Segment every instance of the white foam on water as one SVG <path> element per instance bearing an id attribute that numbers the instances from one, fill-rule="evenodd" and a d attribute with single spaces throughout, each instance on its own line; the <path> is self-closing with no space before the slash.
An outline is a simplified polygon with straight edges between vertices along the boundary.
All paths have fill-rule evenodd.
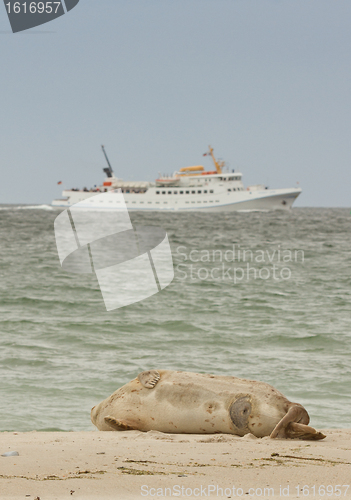
<path id="1" fill-rule="evenodd" d="M 43 210 L 47 210 L 51 211 L 54 210 L 52 206 L 44 204 L 40 205 L 36 205 L 20 206 L 14 207 L 15 208 L 18 210 L 24 210 L 29 209 L 27 210 L 36 209 Z"/>
<path id="2" fill-rule="evenodd" d="M 52 206 L 44 204 L 40 205 L 18 205 L 0 206 L 0 211 L 19 210 L 46 210 L 51 211 L 55 209 Z"/>

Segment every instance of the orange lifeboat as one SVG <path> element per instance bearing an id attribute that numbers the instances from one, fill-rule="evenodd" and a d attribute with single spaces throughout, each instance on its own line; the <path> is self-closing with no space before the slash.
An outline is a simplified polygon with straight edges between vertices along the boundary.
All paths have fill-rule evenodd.
<path id="1" fill-rule="evenodd" d="M 199 171 L 203 171 L 204 169 L 204 167 L 200 165 L 198 166 L 194 166 L 184 167 L 179 170 L 179 172 L 188 172 Z"/>

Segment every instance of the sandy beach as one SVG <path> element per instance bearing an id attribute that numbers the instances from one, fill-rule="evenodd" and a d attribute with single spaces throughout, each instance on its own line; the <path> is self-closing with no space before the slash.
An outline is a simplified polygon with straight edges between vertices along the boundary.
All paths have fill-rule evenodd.
<path id="1" fill-rule="evenodd" d="M 269 438 L 258 439 L 249 434 L 242 438 L 230 435 L 185 435 L 165 434 L 155 431 L 145 433 L 137 431 L 119 432 L 34 432 L 24 433 L 2 432 L 0 454 L 12 451 L 18 452 L 18 456 L 0 457 L 0 499 L 69 499 L 194 498 L 351 498 L 351 429 L 323 430 L 328 437 L 324 440 L 316 442 L 293 440 L 273 440 Z"/>

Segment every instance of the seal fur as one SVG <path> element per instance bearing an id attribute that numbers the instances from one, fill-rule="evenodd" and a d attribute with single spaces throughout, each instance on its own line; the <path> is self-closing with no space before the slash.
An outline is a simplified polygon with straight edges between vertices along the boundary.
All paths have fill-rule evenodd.
<path id="1" fill-rule="evenodd" d="M 91 418 L 93 423 L 99 430 L 106 431 L 138 430 L 143 431 L 155 430 L 167 433 L 180 433 L 203 434 L 226 433 L 241 436 L 250 433 L 257 437 L 285 438 L 315 440 L 324 439 L 324 435 L 308 425 L 310 416 L 302 405 L 290 402 L 284 395 L 267 383 L 242 379 L 235 377 L 166 370 L 150 370 L 141 373 L 134 379 L 119 389 L 91 410 Z"/>

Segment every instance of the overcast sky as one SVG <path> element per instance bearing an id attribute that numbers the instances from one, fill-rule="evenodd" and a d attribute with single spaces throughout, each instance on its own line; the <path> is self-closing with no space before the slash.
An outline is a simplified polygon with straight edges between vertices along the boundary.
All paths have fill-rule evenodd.
<path id="1" fill-rule="evenodd" d="M 76 8 L 60 18 L 26 32 L 12 34 L 4 6 L 0 10 L 1 76 L 0 169 L 0 203 L 49 203 L 61 194 L 60 180 L 67 187 L 89 187 L 102 182 L 105 163 L 100 146 L 104 144 L 116 175 L 126 180 L 154 180 L 159 172 L 170 173 L 184 166 L 202 164 L 212 170 L 209 158 L 201 156 L 211 143 L 217 156 L 227 161 L 230 167 L 242 171 L 244 184 L 262 183 L 273 188 L 295 187 L 298 181 L 303 190 L 295 206 L 350 206 L 351 156 L 351 2 L 344 0 L 104 0 L 81 0 Z"/>

